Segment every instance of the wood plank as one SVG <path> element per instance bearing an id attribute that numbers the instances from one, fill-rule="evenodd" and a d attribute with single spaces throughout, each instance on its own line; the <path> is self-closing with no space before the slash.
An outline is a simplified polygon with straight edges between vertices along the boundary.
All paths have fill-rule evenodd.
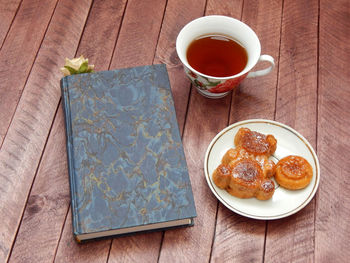
<path id="1" fill-rule="evenodd" d="M 166 0 L 145 0 L 145 1 L 129 0 L 125 14 L 113 57 L 110 68 L 112 69 L 119 68 L 132 67 L 152 64 L 156 48 L 164 10 L 166 4 Z"/>
<path id="2" fill-rule="evenodd" d="M 75 262 L 84 262 L 103 263 L 107 262 L 110 245 L 110 240 L 104 240 L 82 243 L 84 244 L 77 244 L 73 237 L 72 232 L 72 226 L 71 209 L 69 209 L 67 218 L 64 227 L 62 235 L 62 239 L 60 241 L 59 248 L 54 262 L 60 263 Z"/>
<path id="3" fill-rule="evenodd" d="M 187 12 L 185 14 L 182 8 L 185 3 L 177 1 L 168 2 L 168 3 L 157 47 L 156 55 L 154 63 L 166 63 L 168 69 L 173 95 L 174 93 L 176 111 L 179 125 L 181 131 L 184 124 L 190 85 L 184 74 L 183 69 L 177 57 L 175 49 L 175 41 L 178 33 L 187 22 L 195 18 L 193 15 L 200 15 L 194 7 L 201 3 L 193 3 L 193 6 L 186 3 Z M 122 238 L 114 241 L 109 260 L 113 262 L 125 261 L 136 262 L 141 256 L 144 262 L 152 262 L 157 260 L 158 253 L 156 245 L 158 240 L 153 237 L 158 236 L 157 232 L 152 234 L 146 234 L 150 236 L 150 239 L 144 235 L 138 235 L 134 237 Z M 150 249 L 145 249 L 143 248 L 148 241 L 148 246 L 152 246 L 153 259 L 148 253 L 144 253 Z M 120 255 L 117 259 L 114 255 L 117 248 Z M 181 261 L 181 257 L 177 256 L 179 261 Z M 118 247 L 114 244 L 118 243 Z M 187 231 L 185 230 L 177 230 L 180 231 Z M 163 244 L 162 249 L 165 248 Z"/>
<path id="4" fill-rule="evenodd" d="M 257 262 L 262 261 L 264 250 L 264 245 L 266 225 L 265 221 L 249 219 L 239 216 L 220 204 L 217 217 L 217 222 L 212 257 L 213 262 L 231 261 L 240 262 Z M 246 119 L 259 118 L 274 119 L 275 103 L 275 97 L 277 85 L 277 70 L 275 70 L 267 76 L 251 79 L 246 79 L 234 93 L 231 104 L 230 123 L 232 123 Z M 249 1 L 245 0 L 242 16 L 242 21 L 248 25 L 255 31 L 259 38 L 262 46 L 262 54 L 268 54 L 273 56 L 278 65 L 281 20 L 282 6 L 281 1 L 272 0 L 268 1 Z M 223 11 L 228 10 L 241 10 L 237 3 L 230 8 L 224 8 Z M 236 12 L 230 15 L 239 19 L 241 14 Z"/>
<path id="5" fill-rule="evenodd" d="M 204 154 L 209 143 L 218 131 L 227 126 L 227 120 L 221 116 L 228 116 L 230 97 L 218 100 L 214 100 L 208 99 L 199 94 L 196 90 L 192 89 L 189 110 L 187 117 L 183 138 L 184 148 L 190 176 L 197 212 L 197 216 L 194 227 L 166 231 L 165 234 L 159 261 L 162 262 L 208 262 L 210 258 L 211 250 L 213 239 L 217 206 L 217 200 L 210 191 L 204 177 L 203 165 L 204 159 Z"/>
<path id="6" fill-rule="evenodd" d="M 0 228 L 0 261 L 7 259 L 21 219 L 23 211 L 42 153 L 60 97 L 59 81 L 61 74 L 58 70 L 58 66 L 66 55 L 70 56 L 74 53 L 89 10 L 89 1 L 83 1 L 79 4 L 74 4 L 70 1 L 64 0 L 59 3 L 38 54 L 22 95 L 12 122 L 2 146 L 0 153 L 0 187 L 1 191 L 0 202 L 0 217 L 2 221 Z M 36 7 L 36 1 L 33 7 L 28 8 L 34 12 L 32 8 Z M 21 12 L 30 15 L 27 10 Z M 38 198 L 39 203 L 44 199 Z M 31 201 L 36 200 L 34 196 Z M 39 20 L 34 20 L 39 24 Z M 28 209 L 32 208 L 30 204 Z"/>
<path id="7" fill-rule="evenodd" d="M 35 181 L 33 185 L 16 239 L 9 262 L 53 262 L 55 254 L 56 248 L 67 213 L 70 201 L 69 190 L 69 184 L 65 171 L 68 169 L 64 145 L 66 141 L 64 130 L 64 123 L 55 121 L 46 148 L 51 150 L 44 153 Z M 56 119 L 63 119 L 63 109 L 59 107 Z M 50 155 L 50 151 L 60 153 Z"/>
<path id="8" fill-rule="evenodd" d="M 161 252 L 159 262 L 208 262 L 210 258 L 211 249 L 214 231 L 217 206 L 217 201 L 210 191 L 205 181 L 203 174 L 203 160 L 207 145 L 213 137 L 219 130 L 227 125 L 229 109 L 230 97 L 218 100 L 212 100 L 205 98 L 192 88 L 190 96 L 190 102 L 184 129 L 183 141 L 197 212 L 197 216 L 194 227 L 166 231 L 165 233 Z M 168 40 L 163 44 L 158 46 L 158 51 L 164 51 L 156 57 L 161 60 L 170 62 L 170 71 L 174 76 L 171 89 L 184 97 L 187 92 L 189 85 L 179 60 L 176 55 L 175 47 L 175 43 L 177 35 L 184 25 L 194 19 L 203 15 L 206 3 L 199 1 L 195 2 L 177 1 L 168 3 L 163 28 L 167 30 L 168 34 L 163 37 Z M 186 104 L 182 104 L 182 115 L 186 110 Z"/>
<path id="9" fill-rule="evenodd" d="M 308 1 L 284 1 L 283 12 L 281 44 L 278 85 L 276 104 L 276 120 L 291 126 L 305 136 L 313 146 L 316 146 L 317 96 L 317 68 L 318 56 L 317 52 L 318 44 L 318 0 Z M 314 228 L 315 202 L 313 199 L 308 206 L 298 213 L 285 219 L 272 221 L 268 223 L 268 228 L 266 240 L 265 259 L 266 262 L 282 261 L 303 262 L 312 262 L 314 259 Z"/>
<path id="10" fill-rule="evenodd" d="M 315 262 L 347 262 L 350 257 L 349 243 L 350 239 L 350 225 L 349 221 L 350 215 L 350 188 L 348 182 L 350 171 L 350 144 L 349 140 L 350 120 L 350 113 L 349 109 L 350 101 L 350 62 L 349 58 L 350 50 L 350 8 L 349 1 L 328 1 L 320 0 L 319 63 L 319 94 L 317 147 L 321 170 L 321 181 L 316 202 L 315 235 Z"/>
<path id="11" fill-rule="evenodd" d="M 143 233 L 122 237 L 115 238 L 113 241 L 109 256 L 108 262 L 137 262 L 141 261 L 146 263 L 147 262 L 156 262 L 159 254 L 162 238 L 162 232 L 152 232 L 150 233 Z"/>
<path id="12" fill-rule="evenodd" d="M 84 55 L 87 59 L 88 57 L 90 63 L 95 65 L 95 71 L 100 71 L 109 69 L 115 46 L 118 36 L 127 1 L 127 0 L 120 1 L 106 0 L 96 0 L 94 2 L 89 15 L 85 29 L 76 56 Z"/>
<path id="13" fill-rule="evenodd" d="M 126 1 L 102 0 L 98 0 L 93 3 L 78 50 L 76 53 L 78 55 L 82 54 L 89 59 L 89 63 L 95 64 L 95 70 L 107 70 L 109 67 L 115 44 L 121 24 L 124 11 L 126 5 Z M 111 244 L 111 240 L 107 240 L 85 244 L 77 244 L 73 237 L 71 219 L 71 210 L 69 209 L 67 217 L 65 221 L 62 235 L 58 245 L 55 262 L 106 262 L 109 252 Z M 52 151 L 49 147 L 44 151 L 53 156 L 62 155 L 66 156 L 66 148 L 64 144 L 59 151 Z M 63 116 L 57 116 L 54 122 L 63 123 L 64 121 Z M 68 181 L 68 170 L 63 171 L 64 178 Z M 63 129 L 61 133 L 65 132 Z M 70 197 L 68 201 L 70 202 Z"/>
<path id="14" fill-rule="evenodd" d="M 0 3 L 0 22 L 1 20 L 0 27 L 0 50 L 10 27 L 13 20 L 20 4 L 21 0 L 15 0 L 11 1 L 5 0 L 1 0 Z"/>
<path id="15" fill-rule="evenodd" d="M 128 2 L 120 32 L 111 64 L 111 69 L 148 65 L 152 64 L 154 57 L 166 2 L 163 0 L 152 1 L 154 0 L 140 1 L 133 0 Z M 152 233 L 143 233 L 124 237 L 120 237 L 113 240 L 108 262 L 138 262 L 142 257 L 142 262 L 153 262 L 157 261 L 162 239 L 162 232 L 156 232 Z M 142 16 L 140 16 L 140 10 L 142 10 Z"/>
<path id="16" fill-rule="evenodd" d="M 261 54 L 266 54 L 270 55 L 274 58 L 276 65 L 274 70 L 268 75 L 261 77 L 246 79 L 239 87 L 233 96 L 231 110 L 230 123 L 247 119 L 262 118 L 274 120 L 276 94 L 278 74 L 279 60 L 280 36 L 282 8 L 282 2 L 278 0 L 261 1 L 245 0 L 243 9 L 242 20 L 254 30 L 260 40 L 261 46 Z M 252 71 L 266 67 L 267 66 L 259 63 Z"/>
<path id="17" fill-rule="evenodd" d="M 302 134 L 314 146 L 316 146 L 316 128 L 317 82 L 317 76 L 318 14 L 318 2 L 314 0 L 312 1 L 288 1 L 284 2 L 282 28 L 281 47 L 278 88 L 276 111 L 276 120 L 280 121 L 294 128 Z"/>
<path id="18" fill-rule="evenodd" d="M 203 4 L 201 1 L 190 3 L 183 1 L 168 1 L 160 34 L 155 57 L 154 59 L 154 63 L 163 63 L 167 65 L 167 68 L 173 95 L 176 112 L 179 128 L 182 134 L 183 131 L 188 105 L 191 87 L 191 82 L 184 75 L 182 64 L 176 53 L 176 38 L 181 29 L 190 21 L 202 15 L 203 10 L 196 10 L 195 5 L 202 6 Z M 182 8 L 186 5 L 186 9 Z"/>
<path id="19" fill-rule="evenodd" d="M 57 1 L 50 1 L 44 5 L 38 0 L 24 0 L 21 5 L 14 21 L 0 52 L 0 113 L 1 111 L 0 120 L 1 124 L 0 131 L 0 145 L 2 143 L 23 90 L 26 81 L 41 43 L 55 7 Z"/>

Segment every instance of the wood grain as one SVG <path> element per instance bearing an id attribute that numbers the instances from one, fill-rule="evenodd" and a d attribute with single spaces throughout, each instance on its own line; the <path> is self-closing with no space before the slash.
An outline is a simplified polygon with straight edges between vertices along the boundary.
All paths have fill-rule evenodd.
<path id="1" fill-rule="evenodd" d="M 10 262 L 53 262 L 57 245 L 66 216 L 70 201 L 69 190 L 69 185 L 66 174 L 67 166 L 67 159 L 65 145 L 66 140 L 65 135 L 64 123 L 56 121 L 51 129 L 50 138 L 47 143 L 46 148 L 51 150 L 45 152 L 42 158 L 40 166 L 32 188 L 22 220 L 10 258 Z M 63 119 L 63 109 L 59 107 L 56 119 Z M 49 154 L 53 152 L 58 154 Z"/>
<path id="2" fill-rule="evenodd" d="M 34 1 L 24 0 L 21 5 L 5 41 L 0 52 L 0 113 L 1 111 L 0 120 L 1 124 L 0 129 L 0 145 L 2 143 L 23 90 L 26 81 L 41 43 L 55 7 L 57 1 L 49 1 L 44 5 L 38 0 Z"/>
<path id="3" fill-rule="evenodd" d="M 264 252 L 265 222 L 261 220 L 259 221 L 234 214 L 232 211 L 220 204 L 217 219 L 217 224 L 215 234 L 215 240 L 212 252 L 211 262 L 262 262 Z"/>
<path id="4" fill-rule="evenodd" d="M 312 1 L 284 1 L 283 14 L 280 59 L 278 86 L 276 109 L 276 120 L 280 121 L 294 128 L 302 134 L 314 146 L 316 146 L 316 131 L 317 87 L 317 48 L 318 42 L 317 38 L 318 30 L 318 2 L 314 0 Z"/>
<path id="5" fill-rule="evenodd" d="M 189 108 L 183 138 L 183 142 L 197 211 L 197 216 L 194 227 L 189 228 L 172 230 L 166 231 L 159 261 L 162 262 L 208 262 L 210 258 L 211 248 L 214 234 L 217 205 L 217 200 L 211 192 L 206 182 L 203 169 L 204 155 L 208 145 L 217 132 L 227 125 L 230 98 L 228 97 L 218 100 L 214 100 L 208 99 L 199 94 L 196 90 L 192 89 Z M 218 118 L 218 116 L 227 116 L 226 118 Z"/>
<path id="6" fill-rule="evenodd" d="M 165 12 L 154 61 L 154 63 L 165 63 L 167 66 L 168 73 L 174 99 L 175 108 L 180 131 L 183 132 L 184 125 L 187 112 L 191 85 L 189 80 L 185 77 L 183 68 L 180 60 L 177 55 L 175 45 L 176 47 L 176 39 L 179 32 L 187 23 L 196 18 L 202 16 L 204 1 L 168 1 Z"/>
<path id="7" fill-rule="evenodd" d="M 233 95 L 231 108 L 230 123 L 232 123 L 246 119 L 264 118 L 274 120 L 276 93 L 278 79 L 279 57 L 281 23 L 282 7 L 282 2 L 278 0 L 260 1 L 255 1 L 245 0 L 242 16 L 242 20 L 256 32 L 261 44 L 261 54 L 267 54 L 272 56 L 275 61 L 275 69 L 268 75 L 261 77 L 245 79 Z M 252 71 L 266 67 L 267 66 L 259 62 Z"/>
<path id="8" fill-rule="evenodd" d="M 234 213 L 220 203 L 217 218 L 217 222 L 212 257 L 213 262 L 231 261 L 240 262 L 257 262 L 262 261 L 264 253 L 264 246 L 266 225 L 265 221 L 254 220 L 245 218 Z M 230 119 L 230 123 L 252 118 L 259 118 L 274 119 L 275 103 L 275 97 L 277 85 L 277 70 L 275 70 L 267 76 L 251 79 L 246 79 L 233 94 L 231 106 Z M 259 38 L 262 46 L 262 53 L 270 55 L 274 57 L 278 68 L 279 49 L 282 6 L 281 1 L 244 1 L 243 13 L 237 12 L 243 9 L 239 8 L 243 3 L 238 3 L 231 7 L 231 16 L 238 18 L 242 17 L 242 21 L 248 25 L 255 31 Z M 223 10 L 227 15 L 228 7 Z"/>
<path id="9" fill-rule="evenodd" d="M 93 3 L 81 41 L 76 56 L 83 55 L 88 58 L 90 63 L 95 65 L 95 71 L 109 70 L 109 68 L 115 47 L 116 42 L 121 26 L 121 22 L 125 11 L 127 0 L 120 1 L 106 0 L 95 0 Z"/>
<path id="10" fill-rule="evenodd" d="M 314 147 L 316 143 L 317 80 L 318 44 L 317 38 L 318 34 L 318 1 L 284 1 L 282 18 L 281 45 L 280 53 L 278 86 L 276 102 L 276 120 L 291 126 L 305 136 Z M 277 220 L 269 222 L 266 240 L 265 259 L 266 262 L 312 262 L 314 258 L 314 221 L 315 203 L 313 199 L 310 204 L 298 213 L 282 220 Z"/>
<path id="11" fill-rule="evenodd" d="M 166 2 L 165 0 L 147 0 L 143 1 L 131 0 L 128 3 L 125 13 L 122 26 L 113 57 L 110 68 L 112 69 L 119 68 L 132 67 L 152 64 L 155 52 Z"/>
<path id="12" fill-rule="evenodd" d="M 83 2 L 77 6 L 68 1 L 61 1 L 56 10 L 38 54 L 22 95 L 12 122 L 2 146 L 0 153 L 0 187 L 1 191 L 0 214 L 2 221 L 0 228 L 0 261 L 5 261 L 9 254 L 22 214 L 41 156 L 57 107 L 60 96 L 59 81 L 61 74 L 58 69 L 58 63 L 64 56 L 74 54 L 89 8 L 89 2 Z M 31 201 L 36 200 L 34 196 Z"/>
<path id="13" fill-rule="evenodd" d="M 95 64 L 96 70 L 107 70 L 109 67 L 115 44 L 121 24 L 124 11 L 126 5 L 126 1 L 116 1 L 112 0 L 106 1 L 99 0 L 94 2 L 91 8 L 87 22 L 76 54 L 82 54 L 88 58 L 91 63 Z M 62 223 L 64 226 L 62 235 L 58 245 L 55 262 L 86 262 L 89 256 L 89 262 L 106 262 L 109 252 L 111 244 L 111 240 L 102 241 L 85 245 L 78 244 L 73 238 L 71 219 L 71 211 L 69 209 L 67 218 Z M 46 149 L 49 155 L 56 156 L 61 154 L 66 156 L 66 148 L 63 144 L 61 151 L 53 151 L 49 148 Z M 64 123 L 63 116 L 58 115 L 54 122 Z M 63 170 L 64 176 L 68 183 L 68 170 Z M 64 133 L 63 129 L 61 132 Z"/>
<path id="14" fill-rule="evenodd" d="M 190 102 L 184 129 L 183 142 L 197 211 L 197 216 L 194 227 L 177 230 L 172 230 L 166 231 L 159 260 L 159 262 L 208 262 L 210 258 L 210 254 L 215 225 L 215 221 L 217 206 L 217 201 L 211 193 L 206 183 L 203 173 L 203 165 L 204 155 L 207 146 L 212 138 L 218 130 L 224 127 L 227 123 L 229 104 L 229 97 L 219 100 L 211 100 L 199 95 L 195 89 L 192 89 L 190 96 Z M 168 28 L 178 23 L 182 26 L 176 26 L 176 30 L 171 37 L 166 36 L 163 38 L 174 39 L 172 43 L 166 43 L 159 46 L 158 50 L 167 50 L 167 52 L 157 55 L 158 59 L 171 61 L 174 70 L 178 68 L 182 70 L 169 71 L 177 75 L 177 79 L 183 79 L 180 83 L 172 82 L 172 88 L 180 91 L 188 87 L 182 85 L 188 82 L 177 57 L 170 52 L 175 52 L 175 46 L 176 36 L 183 26 L 192 20 L 203 15 L 205 8 L 205 2 L 194 1 L 188 2 L 177 1 L 175 6 L 173 2 L 168 4 L 164 20 L 164 24 L 169 23 L 165 28 L 170 31 Z M 225 116 L 219 119 L 218 116 Z"/>
<path id="15" fill-rule="evenodd" d="M 76 263 L 82 262 L 83 263 L 87 262 L 92 263 L 103 263 L 107 262 L 110 245 L 110 240 L 104 240 L 98 241 L 88 242 L 81 244 L 77 244 L 76 240 L 73 238 L 72 231 L 72 226 L 71 209 L 69 209 L 67 218 L 64 227 L 62 235 L 54 262 L 61 263 L 73 262 Z"/>
<path id="16" fill-rule="evenodd" d="M 21 0 L 8 1 L 6 0 L 1 0 L 0 3 L 0 22 L 1 20 L 0 27 L 0 51 L 2 46 L 2 45 L 10 27 L 13 20 L 20 4 Z"/>
<path id="17" fill-rule="evenodd" d="M 350 225 L 349 221 L 350 213 L 350 188 L 348 182 L 350 171 L 350 163 L 349 159 L 350 153 L 349 131 L 350 123 L 350 62 L 349 58 L 350 50 L 350 1 L 339 1 L 333 2 L 321 0 L 320 5 L 319 62 L 319 94 L 317 148 L 318 155 L 321 167 L 321 179 L 316 202 L 315 235 L 315 262 L 347 262 L 350 257 L 350 252 L 348 248 L 350 233 Z"/>
<path id="18" fill-rule="evenodd" d="M 174 18 L 173 14 L 180 14 L 184 16 L 186 15 L 182 12 L 175 12 L 182 7 L 184 3 L 178 1 L 176 2 L 168 2 L 160 34 L 154 63 L 166 63 L 167 65 L 169 76 L 174 97 L 181 98 L 184 98 L 178 104 L 175 100 L 176 113 L 180 112 L 185 113 L 186 112 L 188 97 L 188 91 L 180 84 L 185 83 L 189 89 L 189 83 L 185 76 L 177 58 L 175 48 L 175 40 L 179 31 L 186 22 L 182 19 L 180 20 L 177 15 Z M 143 262 L 153 262 L 157 260 L 161 236 L 157 233 L 151 233 L 153 234 L 140 235 L 124 238 L 114 239 L 109 261 L 116 262 L 133 262 L 138 261 L 141 257 Z M 185 119 L 183 114 L 178 120 L 179 126 L 183 127 Z M 118 38 L 117 49 L 119 51 L 119 43 L 122 43 L 122 31 L 119 40 Z M 146 56 L 140 60 L 146 64 L 149 56 Z M 138 65 L 139 61 L 131 61 L 131 65 Z M 129 62 L 130 59 L 125 58 L 121 61 Z M 129 52 L 138 54 L 132 48 Z M 119 61 L 117 65 L 121 66 Z M 136 59 L 140 59 L 137 55 Z M 130 44 L 127 48 L 130 49 Z M 178 82 L 173 80 L 180 80 Z M 178 97 L 180 93 L 182 96 Z M 128 33 L 130 30 L 126 30 Z M 118 258 L 116 256 L 118 252 Z M 164 247 L 162 246 L 162 251 Z"/>
<path id="19" fill-rule="evenodd" d="M 125 13 L 122 25 L 116 46 L 116 51 L 113 56 L 111 64 L 111 69 L 147 65 L 152 64 L 156 48 L 163 15 L 166 3 L 166 1 L 162 0 L 155 1 L 151 0 L 145 1 L 137 1 L 129 1 Z M 117 238 L 113 240 L 108 262 L 136 262 L 142 260 L 142 262 L 154 262 L 157 260 L 161 244 L 162 236 L 162 231 L 153 233 L 139 234 L 121 238 Z M 141 16 L 139 10 L 143 10 Z M 152 5 L 152 9 L 147 8 Z M 146 33 L 147 37 L 144 37 Z"/>
<path id="20" fill-rule="evenodd" d="M 0 226 L 0 262 L 133 262 L 347 262 L 350 257 L 348 246 L 350 235 L 349 211 L 350 189 L 347 181 L 349 173 L 350 85 L 350 3 L 346 0 L 329 1 L 323 0 L 268 0 L 264 1 L 248 0 L 198 0 L 194 1 L 174 0 L 141 1 L 87 0 L 81 1 L 55 0 L 42 2 L 38 0 L 0 0 Z M 100 70 L 165 62 L 168 69 L 179 125 L 181 130 L 198 214 L 193 227 L 118 238 L 80 245 L 73 240 L 72 232 L 63 117 L 60 101 L 59 80 L 62 76 L 58 69 L 67 57 L 84 55 Z M 235 214 L 218 203 L 206 184 L 202 166 L 207 146 L 216 133 L 231 123 L 250 118 L 276 119 L 293 127 L 306 137 L 317 151 L 321 167 L 321 182 L 318 192 L 309 205 L 295 215 L 283 219 L 265 222 L 248 219 Z M 175 48 L 177 34 L 186 23 L 205 14 L 221 14 L 235 17 L 247 23 L 257 34 L 261 41 L 263 53 L 275 57 L 276 69 L 267 76 L 245 80 L 231 96 L 218 100 L 207 99 L 198 94 L 185 76 Z"/>

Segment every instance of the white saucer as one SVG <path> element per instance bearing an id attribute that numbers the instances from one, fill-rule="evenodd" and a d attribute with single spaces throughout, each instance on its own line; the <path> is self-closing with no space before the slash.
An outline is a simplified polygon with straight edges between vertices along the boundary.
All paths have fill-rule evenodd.
<path id="1" fill-rule="evenodd" d="M 308 141 L 299 133 L 290 127 L 281 123 L 269 120 L 259 119 L 253 119 L 235 123 L 227 127 L 217 134 L 211 142 L 205 155 L 204 168 L 206 180 L 211 190 L 221 203 L 234 212 L 250 218 L 266 220 L 277 219 L 289 216 L 297 212 L 306 206 L 311 201 L 317 190 L 320 179 L 320 171 L 319 162 L 314 150 Z M 217 187 L 214 183 L 211 176 L 213 172 L 220 163 L 223 156 L 227 150 L 234 147 L 234 137 L 240 127 L 246 127 L 252 130 L 265 134 L 272 134 L 277 140 L 277 148 L 271 159 L 276 162 L 280 159 L 288 155 L 298 155 L 304 157 L 311 165 L 313 169 L 313 177 L 311 182 L 305 189 L 293 191 L 277 186 L 273 197 L 269 200 L 265 201 L 261 201 L 255 198 L 245 199 L 236 198 L 225 191 Z"/>

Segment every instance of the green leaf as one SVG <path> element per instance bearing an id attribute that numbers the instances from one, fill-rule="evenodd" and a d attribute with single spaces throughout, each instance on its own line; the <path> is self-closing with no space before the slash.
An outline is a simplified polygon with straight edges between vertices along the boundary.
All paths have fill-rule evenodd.
<path id="1" fill-rule="evenodd" d="M 82 63 L 78 71 L 78 73 L 86 73 L 88 68 L 88 62 L 83 62 L 85 63 Z"/>
<path id="2" fill-rule="evenodd" d="M 215 82 L 209 82 L 209 80 L 207 86 L 215 86 L 221 83 L 219 82 L 221 81 Z"/>
<path id="3" fill-rule="evenodd" d="M 68 69 L 71 75 L 76 74 L 79 72 L 74 69 L 68 66 L 63 66 L 67 69 Z"/>
<path id="4" fill-rule="evenodd" d="M 198 80 L 196 79 L 194 79 L 194 83 L 196 86 L 200 86 L 200 84 Z"/>

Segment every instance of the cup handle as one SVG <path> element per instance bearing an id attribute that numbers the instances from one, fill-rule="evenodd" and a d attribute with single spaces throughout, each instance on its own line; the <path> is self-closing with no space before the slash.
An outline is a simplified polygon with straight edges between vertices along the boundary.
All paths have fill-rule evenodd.
<path id="1" fill-rule="evenodd" d="M 263 61 L 269 62 L 271 65 L 267 68 L 265 69 L 252 72 L 249 72 L 247 76 L 247 78 L 259 77 L 262 76 L 266 75 L 271 72 L 275 65 L 274 58 L 272 56 L 268 55 L 261 55 L 259 58 L 258 62 Z"/>

